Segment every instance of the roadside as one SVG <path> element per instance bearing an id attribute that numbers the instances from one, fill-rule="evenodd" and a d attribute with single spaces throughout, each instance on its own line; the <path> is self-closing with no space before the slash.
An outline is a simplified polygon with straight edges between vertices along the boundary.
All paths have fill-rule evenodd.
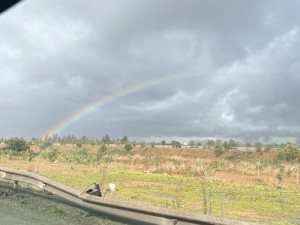
<path id="1" fill-rule="evenodd" d="M 24 225 L 40 225 L 44 224 L 53 225 L 83 225 L 81 224 L 90 225 L 122 225 L 125 223 L 116 222 L 104 217 L 101 217 L 87 212 L 69 205 L 61 199 L 49 193 L 39 191 L 35 191 L 29 188 L 23 188 L 17 191 L 11 189 L 12 185 L 11 183 L 3 182 L 0 181 L 0 225 L 13 225 L 17 224 Z"/>

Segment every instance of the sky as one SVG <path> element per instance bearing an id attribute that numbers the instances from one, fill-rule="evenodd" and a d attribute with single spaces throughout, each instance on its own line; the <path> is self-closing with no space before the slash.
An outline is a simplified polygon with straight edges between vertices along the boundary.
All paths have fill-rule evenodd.
<path id="1" fill-rule="evenodd" d="M 75 0 L 25 0 L 0 16 L 0 137 L 22 136 L 27 137 L 41 137 L 47 134 L 57 133 L 61 135 L 70 134 L 99 138 L 107 134 L 113 137 L 148 138 L 232 138 L 248 141 L 258 140 L 272 141 L 289 139 L 300 142 L 300 36 L 299 32 L 300 16 L 298 12 L 300 1 L 294 0 L 252 1 L 230 0 L 223 1 L 199 0 L 91 0 L 87 1 Z"/>

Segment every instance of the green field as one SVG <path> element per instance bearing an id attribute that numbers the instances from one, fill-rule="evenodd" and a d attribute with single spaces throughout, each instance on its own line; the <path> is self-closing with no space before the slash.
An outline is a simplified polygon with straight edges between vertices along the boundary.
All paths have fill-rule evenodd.
<path id="1" fill-rule="evenodd" d="M 99 171 L 75 166 L 70 167 L 67 177 L 62 170 L 62 173 L 54 172 L 41 172 L 40 174 L 51 179 L 82 190 L 86 188 L 87 184 L 91 184 L 96 181 L 102 183 L 103 187 L 107 187 L 109 182 L 117 183 L 118 192 L 107 192 L 106 196 L 112 198 L 133 201 L 138 201 L 157 206 L 184 209 L 200 213 L 204 212 L 204 198 L 207 202 L 207 210 L 209 214 L 247 220 L 255 220 L 269 222 L 274 220 L 279 221 L 291 218 L 297 218 L 300 214 L 300 192 L 295 190 L 279 189 L 257 185 L 242 185 L 231 183 L 212 181 L 204 181 L 194 178 L 156 174 L 147 174 L 135 171 L 110 170 L 103 176 Z M 205 191 L 206 195 L 202 195 Z"/>

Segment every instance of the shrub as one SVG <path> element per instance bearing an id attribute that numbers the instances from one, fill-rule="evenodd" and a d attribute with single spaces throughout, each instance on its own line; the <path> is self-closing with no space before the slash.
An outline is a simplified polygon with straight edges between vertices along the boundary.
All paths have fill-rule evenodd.
<path id="1" fill-rule="evenodd" d="M 42 150 L 52 146 L 52 143 L 49 141 L 43 141 L 39 146 L 41 150 L 42 148 Z"/>
<path id="2" fill-rule="evenodd" d="M 59 155 L 59 151 L 55 148 L 50 148 L 48 149 L 44 151 L 43 150 L 42 157 L 45 159 L 50 162 L 54 162 L 58 157 Z"/>
<path id="3" fill-rule="evenodd" d="M 127 150 L 127 151 L 132 150 L 133 146 L 129 143 L 125 143 L 124 145 L 124 149 Z"/>
<path id="4" fill-rule="evenodd" d="M 262 153 L 263 152 L 262 147 L 262 143 L 260 142 L 255 142 L 254 147 L 255 147 L 255 151 L 258 153 Z"/>
<path id="5" fill-rule="evenodd" d="M 156 168 L 159 168 L 161 164 L 162 159 L 163 157 L 161 153 L 156 153 L 154 157 L 154 164 Z"/>
<path id="6" fill-rule="evenodd" d="M 223 152 L 222 145 L 220 144 L 215 144 L 214 148 L 214 152 L 216 156 L 221 156 L 219 155 L 223 154 L 224 150 Z"/>
<path id="7" fill-rule="evenodd" d="M 5 147 L 6 149 L 20 152 L 21 151 L 27 151 L 30 147 L 26 140 L 24 138 L 20 138 L 17 137 L 13 138 L 8 139 L 10 140 L 5 141 L 6 147 Z"/>
<path id="8" fill-rule="evenodd" d="M 72 162 L 80 164 L 86 164 L 93 163 L 94 161 L 94 156 L 91 152 L 84 148 L 80 148 L 78 149 L 74 149 L 70 151 L 69 151 L 63 156 L 63 160 L 67 162 Z"/>
<path id="9" fill-rule="evenodd" d="M 283 165 L 281 165 L 277 174 L 276 173 L 276 177 L 278 181 L 279 186 L 281 187 L 283 184 L 284 179 L 286 174 L 285 175 L 285 170 Z"/>
<path id="10" fill-rule="evenodd" d="M 177 141 L 174 140 L 171 142 L 172 148 L 181 148 L 181 143 Z"/>
<path id="11" fill-rule="evenodd" d="M 32 161 L 32 160 L 35 156 L 35 154 L 32 150 L 28 149 L 30 150 L 27 150 L 26 155 L 27 161 Z"/>
<path id="12" fill-rule="evenodd" d="M 231 155 L 226 156 L 225 159 L 231 162 L 235 163 L 239 163 L 241 161 L 242 153 L 243 152 L 239 152 L 235 151 L 231 153 Z"/>
<path id="13" fill-rule="evenodd" d="M 290 144 L 282 145 L 280 148 L 278 154 L 278 159 L 290 162 L 295 161 L 293 162 L 298 161 L 300 162 L 300 151 L 297 145 L 288 143 Z"/>
<path id="14" fill-rule="evenodd" d="M 96 161 L 99 161 L 107 150 L 106 144 L 102 143 L 101 146 L 100 144 L 96 154 Z"/>
<path id="15" fill-rule="evenodd" d="M 76 144 L 77 148 L 81 148 L 82 147 L 82 143 L 81 142 L 77 142 Z"/>
<path id="16" fill-rule="evenodd" d="M 10 159 L 20 160 L 24 160 L 31 161 L 35 156 L 35 154 L 32 150 L 28 149 L 27 151 L 15 151 L 8 149 L 4 149 L 0 151 L 0 156 L 2 155 L 8 157 Z"/>

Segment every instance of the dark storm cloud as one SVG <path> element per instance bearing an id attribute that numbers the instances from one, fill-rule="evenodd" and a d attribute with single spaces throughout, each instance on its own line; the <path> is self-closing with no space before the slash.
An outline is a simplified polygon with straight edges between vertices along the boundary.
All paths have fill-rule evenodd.
<path id="1" fill-rule="evenodd" d="M 121 97 L 89 114 L 67 128 L 63 132 L 97 137 L 108 133 L 114 136 L 128 135 L 133 136 L 222 137 L 231 137 L 252 140 L 263 137 L 300 137 L 298 96 L 299 92 L 299 22 L 300 18 L 297 11 L 300 5 L 297 1 L 274 1 L 270 2 L 229 0 L 231 1 L 164 0 L 139 1 L 135 0 L 91 1 L 87 2 L 67 0 L 57 2 L 32 0 L 23 2 L 0 17 L 0 68 L 1 72 L 0 93 L 1 110 L 0 115 L 0 136 L 21 135 L 25 136 L 42 135 L 61 121 L 95 100 L 127 90 L 132 86 L 138 86 L 161 77 L 162 81 Z M 170 79 L 164 77 L 185 73 L 185 77 Z"/>

